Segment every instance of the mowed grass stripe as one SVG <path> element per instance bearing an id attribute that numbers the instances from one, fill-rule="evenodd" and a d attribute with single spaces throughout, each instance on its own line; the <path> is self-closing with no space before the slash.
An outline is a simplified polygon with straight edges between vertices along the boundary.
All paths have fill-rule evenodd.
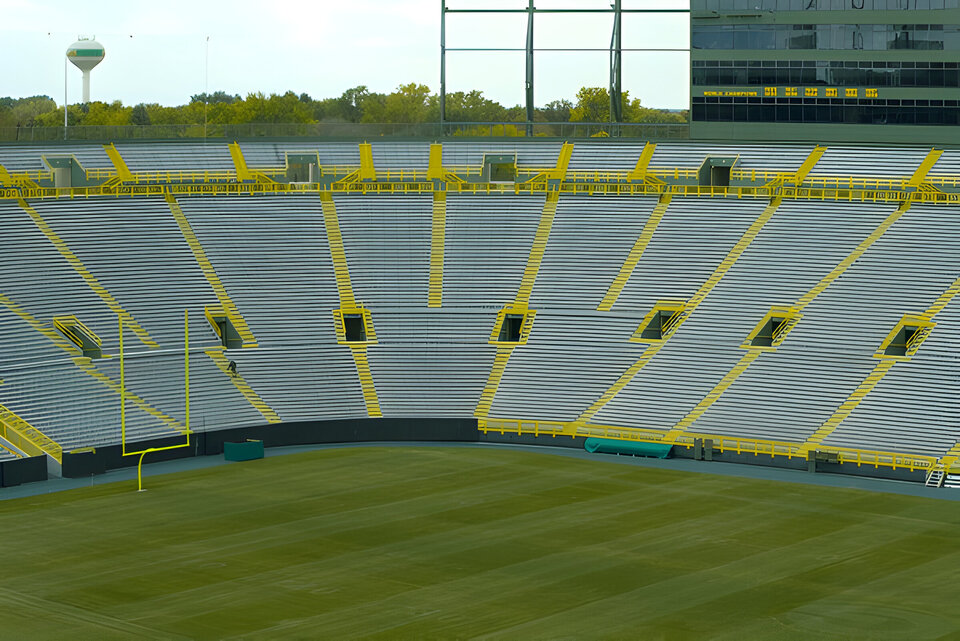
<path id="1" fill-rule="evenodd" d="M 352 603 L 376 603 L 390 596 L 431 585 L 451 571 L 461 575 L 490 570 L 491 565 L 498 566 L 515 562 L 510 553 L 526 559 L 531 550 L 514 544 L 510 537 L 515 537 L 519 519 L 528 519 L 534 524 L 544 519 L 540 516 L 552 509 L 563 510 L 571 503 L 564 496 L 571 496 L 568 486 L 557 485 L 564 479 L 559 477 L 548 482 L 555 487 L 547 491 L 537 489 L 537 479 L 526 480 L 527 498 L 554 494 L 560 496 L 549 509 L 541 500 L 525 501 L 523 512 L 511 514 L 507 504 L 489 500 L 482 506 L 484 511 L 490 513 L 485 530 L 469 529 L 463 525 L 462 511 L 470 506 L 462 505 L 438 514 L 442 522 L 426 519 L 420 524 L 405 521 L 384 523 L 377 531 L 380 538 L 385 529 L 392 539 L 372 552 L 367 548 L 355 549 L 336 545 L 337 558 L 314 559 L 310 572 L 322 573 L 325 581 L 335 582 L 348 578 L 350 574 L 375 572 L 381 583 L 379 590 L 365 591 L 366 598 L 357 597 Z M 285 579 L 285 568 L 272 573 L 256 575 L 256 584 L 277 583 Z M 423 550 L 432 550 L 432 561 L 445 555 L 451 559 L 451 567 L 438 567 L 435 562 L 423 563 Z M 331 535 L 351 542 L 356 538 L 356 530 L 339 530 Z M 477 545 L 500 549 L 499 557 L 477 552 Z M 505 491 L 495 483 L 487 491 L 495 497 Z M 287 604 L 280 603 L 270 611 L 275 614 L 286 609 Z M 621 510 L 612 502 L 606 509 L 610 512 Z M 479 567 L 470 567 L 470 560 L 479 560 Z M 395 568 L 389 576 L 383 573 L 385 568 Z M 537 507 L 538 514 L 530 514 L 531 507 Z M 553 546 L 544 546 L 543 554 L 551 550 Z M 373 534 L 363 529 L 363 537 Z M 471 498 L 464 495 L 463 505 Z M 402 563 L 406 558 L 413 559 L 410 563 Z M 408 536 L 412 530 L 417 536 Z M 586 494 L 580 487 L 579 494 Z M 518 485 L 511 480 L 514 489 Z M 391 562 L 384 565 L 385 558 Z"/>
<path id="2" fill-rule="evenodd" d="M 960 554 L 955 535 L 960 513 L 957 503 L 838 489 L 637 468 L 539 453 L 479 448 L 404 448 L 327 450 L 147 479 L 148 492 L 136 495 L 130 482 L 0 503 L 0 529 L 6 536 L 0 551 L 0 606 L 17 614 L 4 618 L 3 629 L 13 638 L 60 638 L 55 628 L 19 613 L 62 606 L 58 619 L 77 618 L 75 638 L 118 638 L 124 625 L 141 626 L 143 636 L 206 638 L 706 638 L 885 638 L 908 625 L 913 639 L 960 631 L 960 616 L 951 605 L 960 595 L 951 582 Z"/>
<path id="3" fill-rule="evenodd" d="M 577 517 L 565 525 L 571 545 L 565 545 L 556 528 L 549 528 L 549 514 L 542 512 L 529 525 L 538 531 L 532 532 L 515 518 L 503 520 L 469 538 L 427 540 L 418 542 L 418 546 L 426 545 L 436 552 L 427 559 L 412 557 L 421 567 L 411 566 L 396 568 L 401 575 L 418 577 L 420 582 L 394 594 L 364 601 L 352 607 L 297 623 L 297 634 L 303 634 L 305 626 L 334 635 L 350 634 L 357 621 L 362 620 L 366 628 L 378 626 L 395 636 L 396 617 L 386 613 L 398 608 L 414 607 L 406 604 L 429 603 L 442 608 L 447 600 L 468 603 L 475 616 L 472 625 L 482 624 L 488 615 L 502 624 L 509 614 L 507 610 L 483 607 L 485 603 L 516 590 L 526 590 L 531 586 L 590 574 L 596 570 L 596 563 L 583 553 L 594 546 L 606 549 L 625 549 L 623 533 L 614 528 L 592 530 L 590 526 L 619 516 L 637 523 L 640 509 L 629 510 L 630 504 L 622 499 L 599 498 L 589 505 L 577 504 Z M 652 530 L 665 525 L 655 519 L 648 519 L 644 527 L 635 528 L 630 537 L 638 540 L 651 535 L 642 531 L 648 527 Z M 705 504 L 701 510 L 688 516 L 692 526 L 697 526 L 694 520 L 703 520 L 705 526 L 713 517 L 701 512 L 713 510 Z M 526 601 L 513 599 L 512 607 L 526 608 Z M 649 506 L 649 496 L 646 509 L 667 504 L 662 501 Z M 550 598 L 553 603 L 562 603 L 555 593 Z M 394 554 L 400 550 L 391 545 L 388 552 Z M 374 559 L 370 569 L 381 565 Z M 280 626 L 275 632 L 285 631 L 287 626 Z M 480 547 L 469 546 L 475 540 Z M 451 567 L 443 567 L 443 562 L 449 562 Z M 435 577 L 429 583 L 425 576 Z"/>
<path id="4" fill-rule="evenodd" d="M 426 602 L 442 607 L 446 598 L 462 601 L 467 611 L 464 620 L 498 627 L 530 620 L 536 623 L 522 627 L 518 638 L 526 638 L 542 627 L 543 619 L 531 613 L 566 613 L 571 607 L 589 611 L 599 602 L 622 594 L 626 588 L 651 585 L 707 568 L 713 569 L 732 561 L 729 555 L 692 562 L 687 552 L 712 536 L 735 536 L 736 522 L 742 530 L 746 524 L 729 520 L 725 522 L 727 532 L 717 531 L 718 515 L 708 506 L 691 506 L 683 503 L 690 518 L 667 522 L 635 513 L 632 531 L 592 542 L 588 531 L 577 545 L 565 547 L 547 559 L 524 561 L 522 565 L 471 580 L 445 584 L 439 590 L 400 596 L 411 603 Z M 741 544 L 734 556 L 738 559 L 764 553 L 772 547 L 748 542 Z M 381 617 L 379 606 L 350 613 L 345 622 L 361 616 L 367 625 Z M 384 639 L 397 635 L 419 636 L 427 632 L 413 623 L 400 630 L 385 630 Z M 329 618 L 316 628 L 342 632 Z M 823 529 L 833 531 L 843 526 L 826 524 Z M 547 630 L 566 629 L 559 626 L 547 625 Z M 497 584 L 498 590 L 489 590 L 490 583 Z M 463 634 L 462 630 L 451 629 L 450 633 Z M 563 591 L 565 585 L 573 590 L 570 594 Z M 667 553 L 678 547 L 682 548 L 675 554 Z M 530 603 L 537 603 L 538 608 L 529 608 Z M 624 617 L 613 616 L 614 622 Z"/>

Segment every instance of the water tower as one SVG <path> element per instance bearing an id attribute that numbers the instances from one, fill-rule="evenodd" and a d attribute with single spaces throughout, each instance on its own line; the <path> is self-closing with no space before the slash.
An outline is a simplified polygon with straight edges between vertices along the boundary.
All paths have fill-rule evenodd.
<path id="1" fill-rule="evenodd" d="M 90 103 L 90 73 L 93 68 L 103 60 L 105 53 L 103 46 L 94 39 L 89 39 L 79 38 L 77 42 L 73 43 L 68 49 L 66 53 L 67 59 L 82 71 L 83 77 L 82 101 L 85 103 Z"/>

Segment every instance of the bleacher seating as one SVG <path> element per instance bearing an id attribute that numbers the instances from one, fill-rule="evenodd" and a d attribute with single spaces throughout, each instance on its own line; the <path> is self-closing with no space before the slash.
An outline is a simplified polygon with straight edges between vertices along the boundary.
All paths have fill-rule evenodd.
<path id="1" fill-rule="evenodd" d="M 685 416 L 744 355 L 740 345 L 772 305 L 789 306 L 814 286 L 890 213 L 891 207 L 857 204 L 784 202 L 742 257 L 659 354 L 625 389 L 596 415 L 597 422 L 668 430 Z M 844 368 L 836 359 L 844 344 L 812 348 L 811 339 L 818 340 L 825 327 L 835 335 L 855 334 L 859 328 L 826 307 L 824 324 L 817 329 L 809 311 L 778 352 L 762 355 L 695 424 L 695 431 L 799 442 L 829 416 L 870 370 L 870 356 L 896 321 L 892 319 L 883 336 L 861 347 L 868 368 Z M 821 367 L 832 382 L 824 391 L 821 377 L 809 375 Z M 695 230 L 695 237 L 708 238 L 706 229 Z M 690 288 L 707 277 L 690 278 Z M 680 299 L 690 295 L 681 290 Z"/>
<path id="2" fill-rule="evenodd" d="M 569 196 L 559 200 L 556 216 L 531 298 L 531 305 L 534 309 L 555 308 L 596 309 L 627 256 L 657 203 L 657 199 L 652 197 L 619 197 Z"/>
<path id="3" fill-rule="evenodd" d="M 536 316 L 528 342 L 513 349 L 496 389 L 488 417 L 575 422 L 650 346 L 629 339 L 658 301 L 705 297 L 660 351 L 590 417 L 592 424 L 669 431 L 695 412 L 687 431 L 803 444 L 845 401 L 878 364 L 874 352 L 904 314 L 922 314 L 960 275 L 960 221 L 951 207 L 916 204 L 803 307 L 801 320 L 778 349 L 763 353 L 704 404 L 746 353 L 741 343 L 772 306 L 794 306 L 897 209 L 897 205 L 785 199 L 749 243 L 742 239 L 769 207 L 769 200 L 674 196 L 609 312 L 597 309 L 657 205 L 657 196 L 561 195 L 529 303 Z M 33 217 L 14 200 L 0 200 L 0 403 L 67 448 L 119 443 L 117 308 L 123 310 L 143 331 L 125 330 L 126 375 L 128 439 L 175 435 L 183 419 L 183 309 L 191 311 L 191 427 L 196 430 L 264 424 L 266 414 L 208 352 L 221 347 L 203 312 L 230 298 L 257 344 L 224 352 L 259 399 L 284 422 L 368 417 L 352 347 L 338 343 L 332 313 L 342 305 L 320 197 L 316 194 L 262 195 L 177 196 L 175 201 L 215 273 L 216 288 L 163 196 L 32 200 Z M 430 194 L 334 194 L 352 295 L 370 312 L 377 341 L 364 347 L 380 407 L 384 417 L 472 417 L 493 369 L 498 347 L 489 343 L 498 311 L 514 303 L 546 203 L 544 194 L 463 194 L 447 193 L 441 307 L 428 307 L 433 199 Z M 824 441 L 822 445 L 941 456 L 960 439 L 960 412 L 957 408 L 960 311 L 955 301 L 938 314 L 934 331 L 911 361 L 897 364 Z M 751 146 L 673 143 L 658 145 L 650 167 L 697 169 L 706 156 L 740 156 L 739 169 L 796 172 L 813 145 Z M 131 171 L 233 169 L 228 146 L 220 143 L 116 143 Z M 810 175 L 908 177 L 926 156 L 925 149 L 830 148 Z M 553 168 L 562 144 L 554 141 L 444 143 L 443 165 L 479 167 L 484 154 L 516 154 L 521 167 Z M 359 166 L 358 144 L 302 142 L 242 142 L 249 168 L 281 168 L 287 152 L 317 152 L 322 165 Z M 0 163 L 11 172 L 44 169 L 42 155 L 74 153 L 87 169 L 113 167 L 100 145 L 0 146 Z M 633 170 L 644 143 L 591 141 L 575 144 L 569 170 Z M 106 358 L 87 361 L 55 339 L 52 318 L 73 314 L 102 339 Z M 429 142 L 373 144 L 375 168 L 426 170 Z M 960 175 L 960 154 L 947 151 L 930 172 L 935 176 Z M 743 250 L 715 283 L 709 279 L 739 244 Z"/>

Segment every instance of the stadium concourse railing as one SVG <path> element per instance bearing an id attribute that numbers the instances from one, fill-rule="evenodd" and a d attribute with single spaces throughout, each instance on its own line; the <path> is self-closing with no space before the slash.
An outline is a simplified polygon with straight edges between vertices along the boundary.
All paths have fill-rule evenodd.
<path id="1" fill-rule="evenodd" d="M 604 137 L 643 139 L 689 139 L 689 125 L 685 123 L 620 123 L 562 122 L 494 122 L 362 123 L 322 122 L 314 123 L 174 124 L 166 125 L 92 125 L 64 127 L 0 127 L 0 142 L 23 143 L 77 141 L 159 140 L 211 138 L 224 139 L 309 137 L 354 139 L 387 137 L 410 138 L 442 138 L 451 137 L 510 138 L 532 136 L 536 137 L 579 138 Z"/>
<path id="2" fill-rule="evenodd" d="M 722 187 L 674 184 L 567 182 L 551 187 L 546 181 L 511 184 L 460 182 L 447 182 L 447 193 L 480 194 L 532 194 L 558 190 L 562 194 L 605 195 L 629 195 L 772 199 L 859 202 L 898 204 L 909 200 L 915 203 L 938 205 L 960 205 L 960 194 L 923 190 L 911 191 L 872 189 L 846 189 L 797 187 L 782 185 L 750 187 Z M 345 182 L 332 184 L 203 182 L 174 184 L 121 184 L 67 188 L 19 186 L 0 188 L 0 199 L 19 199 L 81 198 L 107 196 L 226 195 L 333 193 L 384 194 L 432 194 L 436 189 L 432 182 L 406 181 L 384 182 Z"/>
<path id="3" fill-rule="evenodd" d="M 662 431 L 614 426 L 517 419 L 484 419 L 479 422 L 479 428 L 482 433 L 494 432 L 502 435 L 506 434 L 582 438 L 590 437 L 663 444 L 666 432 Z M 693 448 L 697 439 L 712 441 L 714 450 L 760 456 L 808 459 L 807 455 L 811 450 L 798 443 L 794 443 L 735 436 L 687 432 L 679 436 L 670 444 L 687 449 Z M 938 465 L 938 457 L 930 456 L 830 446 L 822 451 L 836 454 L 838 463 L 890 468 L 929 472 Z"/>

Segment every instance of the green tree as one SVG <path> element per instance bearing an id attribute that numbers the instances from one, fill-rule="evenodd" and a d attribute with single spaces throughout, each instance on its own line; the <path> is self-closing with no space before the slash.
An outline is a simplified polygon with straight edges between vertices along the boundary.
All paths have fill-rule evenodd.
<path id="1" fill-rule="evenodd" d="M 577 122 L 610 122 L 610 96 L 607 88 L 591 87 L 582 87 L 577 94 L 577 101 L 570 113 L 570 121 Z M 628 91 L 623 91 L 621 97 L 623 122 L 663 123 L 683 123 L 687 121 L 685 112 L 678 113 L 642 107 L 640 99 L 630 99 Z"/>
<path id="2" fill-rule="evenodd" d="M 474 90 L 469 92 L 456 92 L 448 93 L 446 97 L 446 120 L 452 122 L 494 122 L 507 120 L 507 111 L 501 104 L 485 97 L 481 91 Z M 439 96 L 431 96 L 429 120 L 434 121 L 439 120 Z"/>
<path id="3" fill-rule="evenodd" d="M 432 122 L 439 119 L 439 96 L 431 93 L 427 86 L 409 82 L 388 95 L 371 92 L 363 85 L 347 89 L 338 97 L 315 99 L 308 94 L 289 91 L 283 94 L 251 93 L 244 98 L 221 91 L 193 95 L 187 104 L 167 107 L 154 103 L 126 107 L 118 101 L 110 103 L 99 102 L 69 106 L 69 125 L 180 125 L 270 123 L 355 122 L 411 123 Z M 488 123 L 493 122 L 522 123 L 526 117 L 525 107 L 518 105 L 507 107 L 475 91 L 447 93 L 446 116 L 448 122 Z M 563 99 L 555 100 L 536 110 L 535 119 L 539 122 L 609 122 L 609 92 L 603 87 L 583 87 L 577 93 L 575 102 Z M 54 127 L 63 125 L 63 112 L 49 96 L 33 96 L 25 98 L 0 97 L 0 126 Z M 687 123 L 687 112 L 671 112 L 643 107 L 638 99 L 630 99 L 628 92 L 623 92 L 623 113 L 625 122 L 663 123 Z M 499 129 L 463 127 L 462 135 L 500 132 L 505 135 L 523 135 L 526 129 L 504 126 Z M 547 131 L 541 127 L 541 136 Z"/>
<path id="4" fill-rule="evenodd" d="M 301 102 L 296 94 L 291 91 L 281 95 L 273 94 L 266 96 L 261 92 L 251 93 L 242 101 L 229 105 L 232 109 L 224 109 L 218 113 L 217 118 L 226 117 L 223 121 L 231 124 L 244 123 L 302 123 L 313 122 L 312 114 L 308 106 Z"/>
<path id="5" fill-rule="evenodd" d="M 368 96 L 364 103 L 363 122 L 403 123 L 414 123 L 425 122 L 428 118 L 430 91 L 428 86 L 411 83 L 406 85 L 402 85 L 393 93 L 374 99 Z"/>
<path id="6" fill-rule="evenodd" d="M 130 124 L 131 116 L 133 109 L 130 107 L 124 107 L 120 101 L 115 101 L 111 103 L 97 102 L 88 103 L 85 115 L 80 124 L 87 125 L 108 125 L 113 126 Z"/>
<path id="7" fill-rule="evenodd" d="M 542 116 L 544 121 L 549 122 L 568 122 L 571 118 L 571 112 L 574 106 L 572 102 L 568 100 L 563 99 L 552 101 L 537 111 Z"/>
<path id="8" fill-rule="evenodd" d="M 570 111 L 570 122 L 608 122 L 610 118 L 610 97 L 607 89 L 599 87 L 583 87 L 576 93 L 576 103 Z M 627 92 L 623 93 L 623 100 L 627 101 Z"/>
<path id="9" fill-rule="evenodd" d="M 240 95 L 231 95 L 221 90 L 219 90 L 211 94 L 204 93 L 192 95 L 190 101 L 211 104 L 217 104 L 222 103 L 231 104 L 241 100 Z"/>
<path id="10" fill-rule="evenodd" d="M 130 122 L 134 125 L 147 125 L 151 124 L 150 116 L 146 106 L 142 103 L 140 103 L 134 107 L 131 114 Z"/>
<path id="11" fill-rule="evenodd" d="M 56 104 L 49 96 L 33 96 L 19 99 L 8 97 L 0 98 L 0 126 L 18 126 L 23 127 L 34 126 L 37 117 L 50 112 L 56 110 Z M 61 125 L 62 123 L 62 111 L 61 113 Z"/>
<path id="12" fill-rule="evenodd" d="M 361 85 L 356 87 L 348 89 L 338 98 L 332 101 L 331 115 L 333 119 L 348 122 L 360 122 L 363 116 L 364 103 L 369 99 L 370 93 L 365 85 Z"/>

